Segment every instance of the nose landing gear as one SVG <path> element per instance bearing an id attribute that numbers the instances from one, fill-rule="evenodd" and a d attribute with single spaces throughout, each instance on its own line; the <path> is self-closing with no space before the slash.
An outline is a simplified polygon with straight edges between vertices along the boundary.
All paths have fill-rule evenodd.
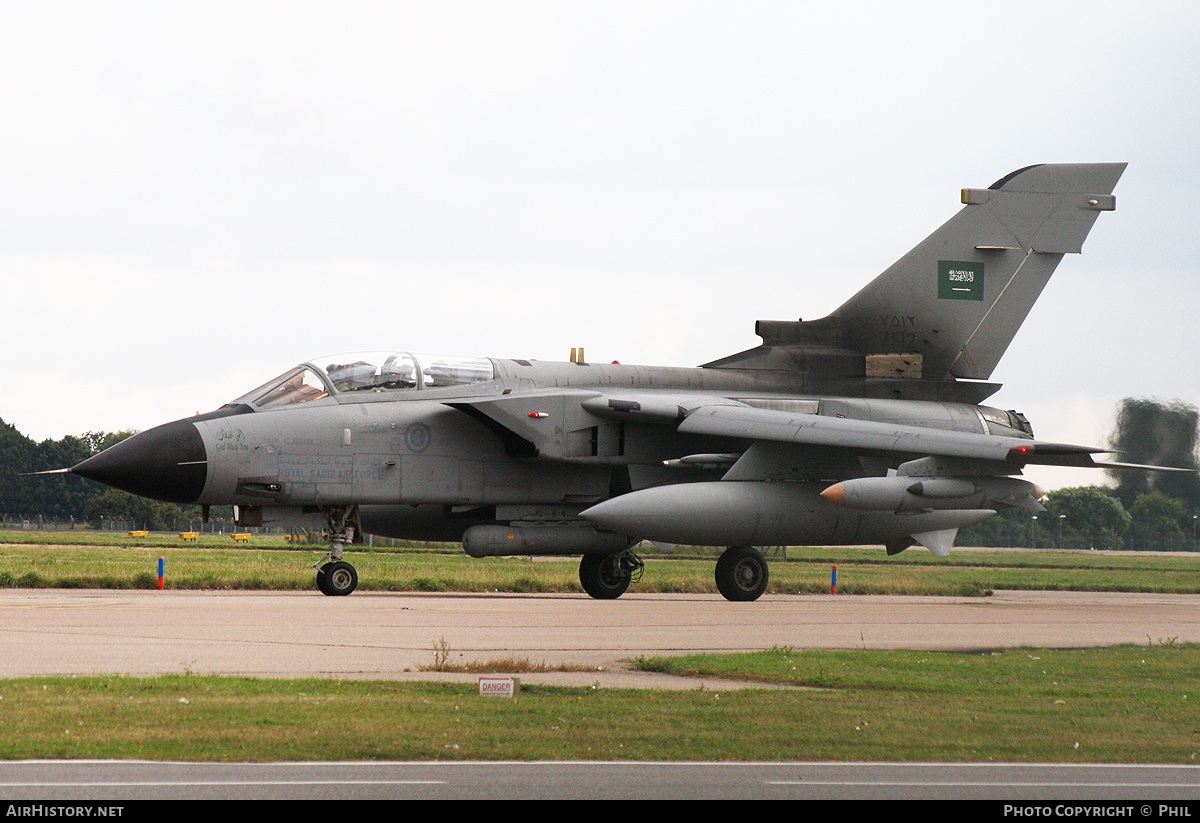
<path id="1" fill-rule="evenodd" d="M 318 566 L 316 577 L 317 588 L 326 596 L 347 596 L 357 588 L 358 580 L 357 572 L 351 564 L 342 560 L 345 546 L 355 542 L 356 536 L 361 535 L 361 529 L 358 523 L 358 510 L 356 506 L 331 508 L 326 511 L 329 522 L 328 532 L 330 543 L 330 550 L 327 556 L 330 562 Z"/>

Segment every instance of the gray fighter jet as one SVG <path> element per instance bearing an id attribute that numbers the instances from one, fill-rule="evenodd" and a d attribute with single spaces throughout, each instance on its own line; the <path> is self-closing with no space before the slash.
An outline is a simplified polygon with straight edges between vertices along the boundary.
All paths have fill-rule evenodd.
<path id="1" fill-rule="evenodd" d="M 617 598 L 644 569 L 633 549 L 640 541 L 727 547 L 716 564 L 716 586 L 730 600 L 756 600 L 768 586 L 768 564 L 753 546 L 883 544 L 890 555 L 919 543 L 940 557 L 948 553 L 959 530 L 1010 506 L 1039 511 L 1042 489 L 1016 476 L 1029 464 L 1092 466 L 1100 448 L 1041 442 L 1021 413 L 979 405 L 1000 387 L 987 380 L 1064 254 L 1077 253 L 1100 212 L 1115 209 L 1114 188 L 1126 164 L 1053 164 L 1021 168 L 984 189 L 963 189 L 962 210 L 830 315 L 813 321 L 758 320 L 760 346 L 692 369 L 592 363 L 577 355 L 569 362 L 428 355 L 406 351 L 345 354 L 305 362 L 217 410 L 149 429 L 73 467 L 72 472 L 146 497 L 183 504 L 234 505 L 242 526 L 285 525 L 323 528 L 331 540 L 328 562 L 317 571 L 317 586 L 327 595 L 349 595 L 358 577 L 342 553 L 365 533 L 413 540 L 460 541 L 470 556 L 578 555 L 582 587 L 595 598 Z"/>

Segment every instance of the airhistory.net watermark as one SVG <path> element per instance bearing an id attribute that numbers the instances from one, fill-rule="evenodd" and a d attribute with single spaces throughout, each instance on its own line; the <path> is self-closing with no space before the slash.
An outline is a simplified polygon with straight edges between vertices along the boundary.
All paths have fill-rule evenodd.
<path id="1" fill-rule="evenodd" d="M 125 810 L 123 806 L 56 805 L 49 804 L 9 804 L 6 808 L 6 817 L 99 818 L 113 817 L 120 818 Z"/>

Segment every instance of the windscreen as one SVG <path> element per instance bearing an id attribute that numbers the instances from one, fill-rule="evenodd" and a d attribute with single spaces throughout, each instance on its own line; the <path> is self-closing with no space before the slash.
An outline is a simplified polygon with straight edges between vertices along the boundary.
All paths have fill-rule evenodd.
<path id="1" fill-rule="evenodd" d="M 329 356 L 312 361 L 288 372 L 234 402 L 249 402 L 259 409 L 296 405 L 336 394 L 424 390 L 491 381 L 495 376 L 493 363 L 486 358 L 437 355 L 402 352 L 368 352 Z"/>
<path id="2" fill-rule="evenodd" d="M 330 356 L 313 361 L 312 365 L 322 370 L 337 393 L 361 391 L 386 391 L 428 389 L 490 381 L 495 377 L 492 362 L 486 358 L 439 355 L 403 352 L 372 352 Z"/>
<path id="3" fill-rule="evenodd" d="M 329 393 L 320 377 L 311 368 L 303 368 L 287 375 L 279 382 L 253 400 L 254 405 L 261 409 L 302 403 L 328 396 Z"/>

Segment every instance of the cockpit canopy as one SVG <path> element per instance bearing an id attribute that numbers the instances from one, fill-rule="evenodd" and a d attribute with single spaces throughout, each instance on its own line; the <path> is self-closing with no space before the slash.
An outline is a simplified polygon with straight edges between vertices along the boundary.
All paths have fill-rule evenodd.
<path id="1" fill-rule="evenodd" d="M 490 381 L 495 377 L 493 363 L 486 358 L 449 356 L 403 352 L 364 352 L 323 357 L 301 365 L 251 393 L 239 401 L 249 403 L 260 409 L 299 404 L 329 396 L 354 392 L 386 392 L 410 390 L 423 390 Z"/>

